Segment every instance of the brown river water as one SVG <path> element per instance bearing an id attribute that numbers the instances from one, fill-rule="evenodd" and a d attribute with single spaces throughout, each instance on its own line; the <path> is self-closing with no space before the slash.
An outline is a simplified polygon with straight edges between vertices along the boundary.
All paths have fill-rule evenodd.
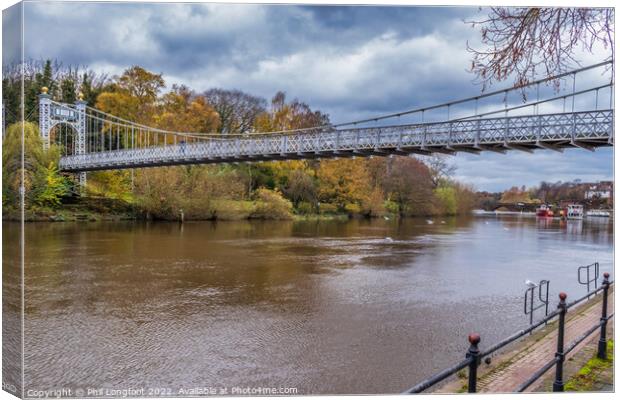
<path id="1" fill-rule="evenodd" d="M 613 271 L 613 227 L 611 221 L 547 221 L 517 216 L 437 218 L 430 225 L 425 219 L 288 222 L 263 221 L 160 223 L 133 222 L 71 223 L 26 223 L 24 376 L 26 390 L 75 389 L 144 389 L 143 395 L 179 395 L 198 388 L 270 387 L 295 388 L 299 394 L 399 393 L 464 356 L 468 346 L 466 335 L 473 331 L 481 333 L 483 349 L 529 323 L 523 312 L 524 280 L 549 279 L 553 308 L 560 290 L 568 292 L 569 300 L 587 293 L 577 282 L 577 266 L 599 261 L 602 271 Z M 5 285 L 19 274 L 16 261 L 19 224 L 3 223 L 3 248 Z M 4 287 L 5 293 L 16 293 L 14 289 Z"/>

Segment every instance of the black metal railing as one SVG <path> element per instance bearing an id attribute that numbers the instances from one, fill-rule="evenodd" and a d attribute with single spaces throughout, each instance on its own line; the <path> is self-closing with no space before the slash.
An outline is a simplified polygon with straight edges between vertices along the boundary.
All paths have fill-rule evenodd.
<path id="1" fill-rule="evenodd" d="M 599 276 L 599 262 L 594 263 L 586 266 L 582 266 L 578 267 L 577 273 L 578 277 L 578 282 L 583 285 L 586 285 L 587 289 L 587 292 L 590 292 L 591 285 L 593 285 L 594 289 L 598 289 L 597 284 Z M 582 275 L 585 270 L 585 277 Z"/>
<path id="2" fill-rule="evenodd" d="M 542 319 L 532 324 L 528 328 L 518 331 L 484 351 L 480 351 L 478 347 L 481 339 L 479 334 L 473 333 L 468 336 L 469 346 L 465 359 L 448 368 L 441 371 L 404 392 L 406 394 L 413 394 L 422 392 L 462 370 L 468 367 L 468 383 L 467 388 L 469 393 L 475 393 L 477 389 L 477 370 L 481 360 L 539 327 L 550 322 L 553 318 L 558 317 L 558 328 L 557 347 L 553 358 L 519 386 L 515 391 L 520 392 L 524 391 L 541 377 L 545 373 L 555 366 L 556 367 L 553 391 L 564 391 L 563 370 L 565 356 L 598 329 L 600 329 L 597 356 L 602 359 L 607 359 L 607 346 L 606 329 L 608 320 L 612 318 L 614 314 L 608 315 L 608 296 L 609 288 L 614 282 L 609 280 L 609 274 L 604 272 L 602 286 L 569 303 L 566 302 L 567 296 L 563 291 L 559 295 L 560 301 L 556 310 L 552 312 Z M 587 299 L 603 290 L 602 310 L 600 321 L 585 332 L 567 346 L 564 345 L 565 319 L 568 310 Z"/>
<path id="3" fill-rule="evenodd" d="M 535 311 L 543 307 L 545 308 L 545 316 L 549 315 L 548 314 L 549 296 L 549 280 L 541 280 L 538 284 L 530 283 L 530 286 L 526 290 L 524 294 L 524 314 L 529 316 L 529 322 L 531 326 L 533 323 L 534 315 L 534 311 Z M 535 305 L 535 298 L 534 293 L 535 289 L 538 289 L 538 303 L 539 304 Z"/>

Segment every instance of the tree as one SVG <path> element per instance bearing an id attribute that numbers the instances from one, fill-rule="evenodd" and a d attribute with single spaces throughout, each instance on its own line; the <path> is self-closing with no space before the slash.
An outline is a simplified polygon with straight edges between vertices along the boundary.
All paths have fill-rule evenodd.
<path id="1" fill-rule="evenodd" d="M 439 214 L 444 215 L 456 215 L 458 210 L 457 205 L 457 195 L 456 191 L 453 187 L 445 186 L 434 189 L 434 194 L 438 201 L 437 207 L 439 208 L 435 211 Z"/>
<path id="2" fill-rule="evenodd" d="M 67 179 L 59 174 L 57 167 L 60 154 L 58 147 L 53 144 L 48 150 L 44 150 L 37 125 L 27 122 L 14 124 L 8 127 L 2 146 L 2 175 L 3 207 L 16 208 L 19 204 L 19 190 L 22 183 L 22 171 L 23 169 L 23 186 L 25 190 L 26 208 L 34 204 L 54 206 L 60 204 L 60 199 L 68 193 L 70 185 Z M 24 159 L 22 168 L 22 129 L 24 137 Z"/>
<path id="3" fill-rule="evenodd" d="M 408 157 L 396 157 L 389 160 L 389 170 L 384 185 L 389 200 L 397 204 L 400 216 L 426 215 L 430 215 L 432 212 L 433 187 L 431 174 L 428 167 L 423 163 L 416 159 Z"/>
<path id="4" fill-rule="evenodd" d="M 491 7 L 486 19 L 470 21 L 473 27 L 480 27 L 482 44 L 487 47 L 479 51 L 468 45 L 468 50 L 473 53 L 472 69 L 485 88 L 495 81 L 502 81 L 514 75 L 514 86 L 519 87 L 527 84 L 542 68 L 547 76 L 553 76 L 566 71 L 573 67 L 573 63 L 579 64 L 574 52 L 580 47 L 591 53 L 596 43 L 601 43 L 609 52 L 609 59 L 613 59 L 614 8 L 562 8 Z"/>
<path id="5" fill-rule="evenodd" d="M 431 174 L 431 178 L 434 188 L 439 187 L 442 182 L 449 179 L 453 175 L 456 170 L 456 166 L 448 162 L 447 156 L 434 154 L 427 159 L 427 164 L 429 168 Z"/>
<path id="6" fill-rule="evenodd" d="M 262 98 L 253 96 L 237 90 L 227 90 L 216 88 L 204 91 L 204 96 L 209 104 L 215 109 L 219 117 L 219 132 L 224 134 L 235 133 L 243 133 L 250 132 L 253 128 L 256 117 L 266 111 L 266 101 Z"/>
<path id="7" fill-rule="evenodd" d="M 308 104 L 301 102 L 296 99 L 290 102 L 286 102 L 286 94 L 280 90 L 272 99 L 270 110 L 261 114 L 256 117 L 255 126 L 259 132 L 265 132 L 280 131 L 315 127 L 327 125 L 329 122 L 329 116 L 318 111 L 313 111 Z"/>
<path id="8" fill-rule="evenodd" d="M 367 198 L 371 190 L 370 183 L 370 177 L 363 161 L 356 159 L 345 159 L 341 160 L 322 160 L 316 174 L 319 180 L 318 195 L 320 201 L 335 204 L 340 211 L 346 211 L 347 207 L 352 205 L 357 206 L 361 211 L 361 206 Z"/>
<path id="9" fill-rule="evenodd" d="M 147 125 L 151 125 L 153 117 L 155 113 L 156 102 L 160 91 L 165 87 L 165 83 L 161 75 L 152 73 L 138 66 L 134 66 L 124 71 L 123 75 L 114 79 L 114 83 L 110 86 L 108 91 L 102 93 L 97 97 L 96 108 L 122 118 Z"/>
<path id="10" fill-rule="evenodd" d="M 315 204 L 317 197 L 317 192 L 316 185 L 313 178 L 306 172 L 304 170 L 298 169 L 291 172 L 289 176 L 287 185 L 284 191 L 285 196 L 292 201 L 295 208 L 297 208 L 300 202 L 305 202 Z"/>
<path id="11" fill-rule="evenodd" d="M 180 86 L 174 85 L 171 91 L 163 96 L 160 102 L 161 104 L 157 110 L 154 118 L 156 126 L 163 129 L 178 132 L 195 132 L 208 133 L 217 131 L 219 124 L 219 118 L 218 114 L 208 102 L 204 96 L 197 95 L 185 86 Z"/>
<path id="12" fill-rule="evenodd" d="M 30 198 L 37 204 L 43 206 L 57 207 L 61 205 L 61 200 L 70 193 L 71 186 L 68 180 L 59 173 L 57 165 L 53 162 L 51 162 L 46 166 L 41 166 L 37 169 L 32 187 L 32 191 Z"/>
<path id="13" fill-rule="evenodd" d="M 499 203 L 507 204 L 524 203 L 526 204 L 535 202 L 530 196 L 530 194 L 524 186 L 520 188 L 515 186 L 508 190 L 503 193 Z"/>
<path id="14" fill-rule="evenodd" d="M 76 91 L 76 83 L 74 79 L 67 77 L 62 80 L 60 84 L 60 88 L 61 102 L 72 104 L 77 100 Z"/>

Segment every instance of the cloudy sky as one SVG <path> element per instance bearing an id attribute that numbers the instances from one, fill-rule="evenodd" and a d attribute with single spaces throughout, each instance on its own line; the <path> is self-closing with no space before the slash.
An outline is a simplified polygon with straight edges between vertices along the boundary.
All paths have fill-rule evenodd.
<path id="1" fill-rule="evenodd" d="M 480 33 L 464 22 L 481 14 L 477 8 L 423 7 L 349 7 L 266 5 L 127 3 L 44 3 L 25 4 L 25 56 L 37 59 L 55 58 L 66 64 L 86 65 L 93 69 L 117 75 L 127 67 L 138 64 L 154 72 L 163 73 L 167 83 L 183 83 L 199 92 L 214 87 L 237 89 L 270 99 L 277 90 L 284 90 L 290 98 L 297 98 L 330 115 L 333 123 L 433 104 L 478 94 L 482 88 L 473 82 L 474 76 L 467 71 L 472 56 L 466 50 L 466 41 L 476 45 Z M 601 149 L 593 153 L 583 150 L 567 150 L 563 154 L 541 151 L 534 154 L 511 152 L 505 155 L 486 153 L 479 155 L 460 154 L 452 159 L 457 166 L 458 179 L 474 184 L 478 190 L 502 190 L 514 185 L 534 185 L 542 181 L 574 180 L 593 181 L 612 178 L 613 153 L 611 149 Z M 605 59 L 605 53 L 583 56 L 585 65 Z"/>

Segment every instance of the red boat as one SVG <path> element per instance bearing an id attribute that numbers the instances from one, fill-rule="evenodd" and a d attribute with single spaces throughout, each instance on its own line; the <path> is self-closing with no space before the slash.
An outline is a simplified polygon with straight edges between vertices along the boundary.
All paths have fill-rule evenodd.
<path id="1" fill-rule="evenodd" d="M 536 211 L 536 216 L 539 217 L 553 217 L 554 214 L 550 207 L 544 204 L 543 203 Z"/>

